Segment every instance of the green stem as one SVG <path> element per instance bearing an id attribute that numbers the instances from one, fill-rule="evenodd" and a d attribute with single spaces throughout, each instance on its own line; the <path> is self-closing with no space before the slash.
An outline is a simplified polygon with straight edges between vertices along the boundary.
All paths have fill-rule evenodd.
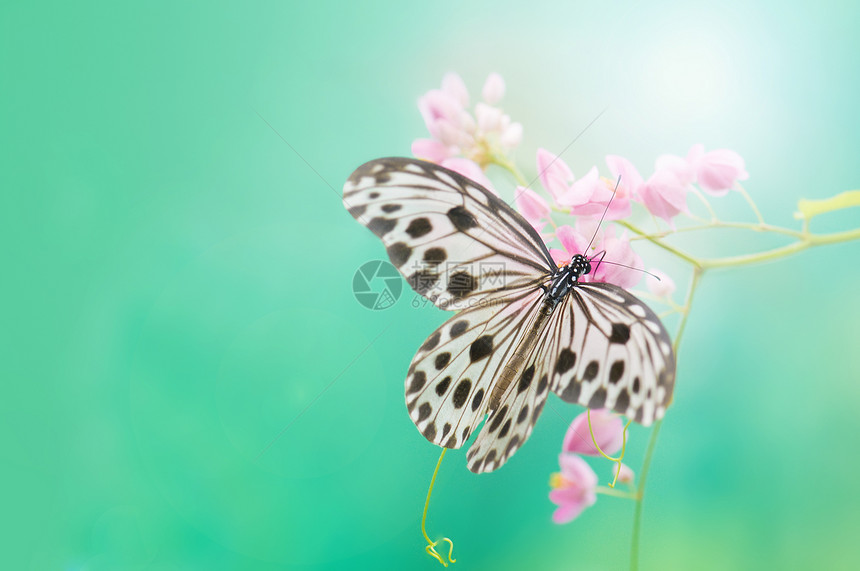
<path id="1" fill-rule="evenodd" d="M 710 204 L 701 192 L 694 188 L 692 188 L 693 194 L 695 194 L 706 208 L 711 217 L 711 222 L 717 222 L 718 218 L 715 212 Z"/>
<path id="2" fill-rule="evenodd" d="M 636 494 L 638 498 L 635 508 L 631 548 L 631 570 L 635 571 L 638 566 L 638 553 L 644 500 L 645 484 L 656 444 L 659 431 L 663 420 L 658 420 L 655 424 L 647 447 Z M 682 316 L 673 346 L 676 357 L 676 367 L 677 365 L 677 354 L 690 312 L 692 300 L 704 270 L 697 266 L 693 268 L 693 273 L 683 308 Z"/>
<path id="3" fill-rule="evenodd" d="M 639 499 L 636 503 L 634 517 L 631 548 L 631 558 L 630 567 L 631 571 L 636 571 L 638 568 L 639 546 L 639 542 L 641 527 L 645 484 L 646 482 L 651 462 L 659 431 L 662 424 L 662 419 L 655 422 L 647 448 L 641 472 L 639 476 L 639 482 L 637 492 Z"/>
<path id="4" fill-rule="evenodd" d="M 701 267 L 699 260 L 684 252 L 649 234 L 630 223 L 623 220 L 614 221 L 645 239 L 665 250 L 686 261 L 695 267 Z"/>
<path id="5" fill-rule="evenodd" d="M 673 231 L 669 230 L 654 234 L 639 236 L 633 239 L 659 238 L 663 238 L 671 234 L 712 229 L 717 228 L 732 228 L 745 229 L 757 232 L 768 232 L 781 234 L 793 237 L 799 239 L 804 239 L 808 236 L 808 232 L 798 231 L 768 224 L 734 222 L 714 221 L 710 223 L 680 228 Z"/>
<path id="6" fill-rule="evenodd" d="M 610 496 L 628 499 L 639 500 L 638 492 L 627 492 L 613 488 L 605 486 L 597 486 L 595 490 L 598 493 Z"/>
<path id="7" fill-rule="evenodd" d="M 677 356 L 680 344 L 689 316 L 692 300 L 702 275 L 705 269 L 695 266 L 683 308 L 682 315 L 676 335 L 672 346 L 676 356 L 676 368 L 677 366 Z"/>
<path id="8" fill-rule="evenodd" d="M 802 239 L 792 244 L 753 254 L 711 259 L 698 260 L 698 265 L 702 268 L 714 268 L 732 266 L 738 266 L 773 260 L 799 252 L 810 247 L 836 243 L 860 239 L 860 228 L 854 230 L 822 235 L 808 234 Z"/>
<path id="9" fill-rule="evenodd" d="M 514 163 L 511 162 L 506 156 L 497 154 L 492 156 L 491 162 L 511 173 L 519 185 L 525 187 L 529 187 L 530 185 Z"/>
<path id="10" fill-rule="evenodd" d="M 740 183 L 736 183 L 737 189 L 742 195 L 753 211 L 760 225 L 765 225 L 764 220 L 757 206 L 750 196 Z"/>

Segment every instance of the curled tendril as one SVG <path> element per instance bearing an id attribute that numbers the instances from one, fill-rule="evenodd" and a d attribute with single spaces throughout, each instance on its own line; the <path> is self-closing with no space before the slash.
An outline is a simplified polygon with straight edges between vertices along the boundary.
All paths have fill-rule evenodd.
<path id="1" fill-rule="evenodd" d="M 617 463 L 616 473 L 612 483 L 608 484 L 609 488 L 614 488 L 621 471 L 622 463 L 625 454 L 626 446 L 626 436 L 627 430 L 633 419 L 628 420 L 628 421 L 624 428 L 621 455 L 617 458 L 613 458 L 602 451 L 597 442 L 593 430 L 590 415 L 590 409 L 587 409 L 587 417 L 590 435 L 591 435 L 593 444 L 597 450 L 604 458 Z"/>
<path id="2" fill-rule="evenodd" d="M 435 547 L 440 542 L 438 541 L 436 542 L 430 542 L 425 548 L 426 552 L 439 561 L 444 567 L 448 567 L 448 562 L 445 561 L 440 554 L 436 551 Z M 453 542 L 449 538 L 445 537 L 440 540 L 441 541 L 447 541 L 450 547 L 449 548 L 448 561 L 452 563 L 456 563 L 456 559 L 452 559 L 453 547 Z"/>
<path id="3" fill-rule="evenodd" d="M 455 563 L 457 560 L 452 558 L 453 550 L 453 543 L 451 539 L 444 537 L 438 541 L 431 541 L 426 531 L 426 521 L 429 504 L 436 477 L 443 458 L 447 449 L 443 448 L 433 473 L 428 491 L 423 513 L 421 525 L 422 534 L 427 542 L 425 549 L 428 554 L 436 559 L 446 568 L 449 563 Z M 449 545 L 448 562 L 443 559 L 441 555 L 437 552 L 435 548 L 440 541 L 446 541 Z"/>

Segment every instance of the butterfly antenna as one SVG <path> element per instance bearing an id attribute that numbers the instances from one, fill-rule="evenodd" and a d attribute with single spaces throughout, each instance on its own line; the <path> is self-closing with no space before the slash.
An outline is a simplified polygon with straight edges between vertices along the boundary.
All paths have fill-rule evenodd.
<path id="1" fill-rule="evenodd" d="M 598 261 L 597 267 L 603 263 L 619 266 L 633 270 L 642 272 L 647 274 L 653 277 L 659 281 L 662 281 L 660 277 L 653 273 L 643 269 L 615 262 L 606 261 L 601 257 L 601 261 Z M 605 256 L 605 251 L 601 253 Z M 594 259 L 593 257 L 589 262 Z M 597 269 L 595 266 L 595 271 Z"/>
<path id="2" fill-rule="evenodd" d="M 602 223 L 603 222 L 609 207 L 617 192 L 618 186 L 620 185 L 621 175 L 619 174 L 614 188 L 611 196 L 608 202 L 600 219 L 593 235 L 585 251 L 586 253 L 590 249 L 596 237 Z"/>

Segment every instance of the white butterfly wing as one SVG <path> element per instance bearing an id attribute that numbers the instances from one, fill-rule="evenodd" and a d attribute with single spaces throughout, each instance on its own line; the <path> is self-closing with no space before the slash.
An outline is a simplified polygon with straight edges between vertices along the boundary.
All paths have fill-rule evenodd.
<path id="1" fill-rule="evenodd" d="M 413 360 L 405 383 L 407 407 L 411 418 L 421 433 L 432 443 L 449 448 L 460 448 L 484 418 L 500 370 L 512 355 L 525 333 L 543 298 L 542 290 L 532 288 L 528 291 L 517 290 L 457 313 L 434 332 L 419 349 Z"/>
<path id="2" fill-rule="evenodd" d="M 453 171 L 429 162 L 405 158 L 385 158 L 368 162 L 355 170 L 344 186 L 344 205 L 353 216 L 382 239 L 391 260 L 414 290 L 444 310 L 461 309 L 489 296 L 506 290 L 538 286 L 555 267 L 543 241 L 534 229 L 506 203 L 476 183 Z"/>
<path id="3" fill-rule="evenodd" d="M 478 473 L 493 471 L 503 465 L 528 439 L 544 407 L 549 391 L 549 383 L 552 372 L 552 359 L 548 357 L 559 352 L 562 341 L 555 333 L 562 318 L 560 313 L 554 312 L 543 326 L 534 345 L 523 357 L 521 370 L 504 391 L 495 410 L 491 410 L 484 427 L 467 453 L 468 468 L 473 472 Z"/>
<path id="4" fill-rule="evenodd" d="M 671 340 L 661 321 L 646 304 L 620 287 L 606 283 L 579 283 L 556 309 L 560 318 L 553 332 L 560 350 L 546 355 L 552 366 L 551 389 L 564 400 L 592 408 L 609 408 L 626 416 L 645 426 L 662 417 L 671 400 L 675 381 L 675 359 Z"/>

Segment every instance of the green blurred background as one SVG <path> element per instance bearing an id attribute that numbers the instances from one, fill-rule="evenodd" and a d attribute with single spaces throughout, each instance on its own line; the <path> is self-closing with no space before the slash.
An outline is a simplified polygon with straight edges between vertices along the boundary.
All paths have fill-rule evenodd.
<path id="1" fill-rule="evenodd" d="M 440 569 L 424 552 L 418 523 L 437 452 L 414 428 L 404 409 L 402 379 L 415 349 L 446 315 L 434 308 L 412 309 L 408 293 L 390 310 L 372 312 L 356 303 L 350 287 L 357 266 L 384 255 L 380 242 L 342 210 L 339 187 L 356 165 L 375 157 L 408 154 L 412 139 L 426 135 L 414 101 L 449 71 L 459 71 L 476 96 L 488 72 L 499 71 L 509 84 L 504 109 L 526 127 L 516 160 L 531 175 L 537 146 L 559 151 L 606 106 L 608 111 L 564 155 L 578 175 L 611 152 L 631 158 L 647 174 L 659 153 L 683 154 L 694 143 L 741 152 L 751 175 L 746 185 L 771 223 L 790 225 L 797 198 L 822 198 L 860 185 L 860 119 L 856 110 L 860 61 L 857 3 L 818 2 L 796 10 L 781 2 L 558 2 L 314 3 L 18 3 L 0 8 L 2 153 L 0 243 L 3 252 L 0 423 L 0 568 L 40 570 L 181 569 Z M 856 455 L 860 390 L 858 243 L 816 249 L 776 263 L 709 274 L 700 288 L 681 352 L 676 399 L 662 430 L 647 491 L 642 548 L 643 569 L 850 569 L 860 557 L 860 461 Z M 458 569 L 618 569 L 627 566 L 633 503 L 605 496 L 569 526 L 554 526 L 547 491 L 566 424 L 580 410 L 554 398 L 530 441 L 501 471 L 480 477 L 466 471 L 463 451 L 448 454 L 437 483 L 427 531 L 454 538 Z M 752 233 L 686 235 L 676 243 L 707 256 L 752 252 L 784 242 Z M 829 231 L 859 226 L 857 210 L 814 221 L 813 230 Z M 686 269 L 644 248 L 645 265 L 665 269 L 684 289 Z M 628 459 L 638 472 L 649 431 L 633 428 Z M 719 201 L 726 218 L 752 220 L 742 200 L 735 195 Z M 509 194 L 511 180 L 492 172 L 498 186 Z M 594 463 L 603 480 L 610 466 Z"/>

